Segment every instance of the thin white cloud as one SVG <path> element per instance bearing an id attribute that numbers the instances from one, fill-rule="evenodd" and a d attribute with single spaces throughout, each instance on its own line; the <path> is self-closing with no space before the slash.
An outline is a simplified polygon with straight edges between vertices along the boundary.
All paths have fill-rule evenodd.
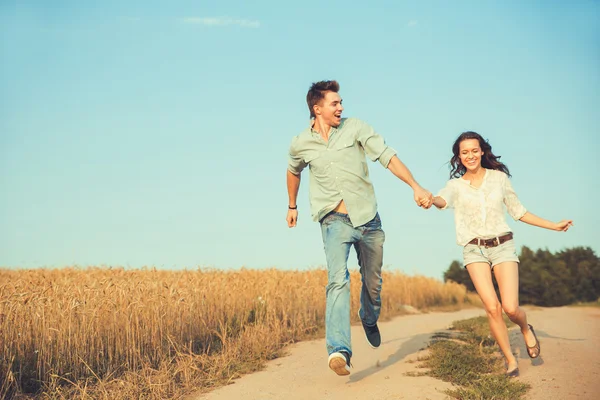
<path id="1" fill-rule="evenodd" d="M 407 27 L 413 27 L 417 26 L 419 22 L 417 21 L 419 20 L 411 20 L 407 23 Z"/>
<path id="2" fill-rule="evenodd" d="M 225 26 L 237 25 L 246 28 L 260 28 L 260 21 L 255 20 L 241 19 L 237 19 L 226 17 L 186 17 L 181 20 L 185 23 L 192 24 L 199 24 L 212 27 Z"/>

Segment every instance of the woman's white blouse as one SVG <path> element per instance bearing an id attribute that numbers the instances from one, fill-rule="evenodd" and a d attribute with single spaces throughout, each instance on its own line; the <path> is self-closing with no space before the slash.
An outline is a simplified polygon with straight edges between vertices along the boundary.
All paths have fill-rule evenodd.
<path id="1" fill-rule="evenodd" d="M 511 231 L 505 219 L 505 208 L 515 221 L 521 219 L 527 211 L 518 198 L 512 186 L 508 177 L 504 172 L 486 169 L 482 184 L 479 188 L 472 187 L 469 181 L 462 178 L 454 178 L 448 181 L 446 185 L 437 195 L 446 201 L 446 208 L 453 208 L 455 213 L 455 226 L 458 245 L 464 246 L 474 238 L 480 238 L 487 239 L 500 236 Z"/>

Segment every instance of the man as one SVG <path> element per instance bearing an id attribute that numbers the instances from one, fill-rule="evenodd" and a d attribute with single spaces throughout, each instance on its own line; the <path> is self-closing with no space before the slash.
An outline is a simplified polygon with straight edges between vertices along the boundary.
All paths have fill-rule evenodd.
<path id="1" fill-rule="evenodd" d="M 287 221 L 289 227 L 296 227 L 298 215 L 296 201 L 300 183 L 301 172 L 308 165 L 310 169 L 309 195 L 313 220 L 320 222 L 328 271 L 328 284 L 326 288 L 326 343 L 329 367 L 338 375 L 349 375 L 352 352 L 350 332 L 350 286 L 347 262 L 351 245 L 355 248 L 362 278 L 362 287 L 359 313 L 368 343 L 374 348 L 380 347 L 381 338 L 377 323 L 380 314 L 384 234 L 378 212 L 373 186 L 369 177 L 365 154 L 373 161 L 377 161 L 412 188 L 417 205 L 426 208 L 431 207 L 432 195 L 417 183 L 408 169 L 398 158 L 395 151 L 367 124 L 357 119 L 341 117 L 343 109 L 342 100 L 338 93 L 340 85 L 335 81 L 323 81 L 312 84 L 307 95 L 307 102 L 311 117 L 310 127 L 293 138 L 290 146 L 287 176 L 287 186 L 289 198 Z"/>

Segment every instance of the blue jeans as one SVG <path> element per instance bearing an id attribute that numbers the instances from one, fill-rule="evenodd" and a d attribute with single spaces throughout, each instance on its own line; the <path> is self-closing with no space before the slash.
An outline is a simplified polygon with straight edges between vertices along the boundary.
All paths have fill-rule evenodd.
<path id="1" fill-rule="evenodd" d="M 329 354 L 339 351 L 345 351 L 352 355 L 350 327 L 350 278 L 347 266 L 347 262 L 351 246 L 355 248 L 357 254 L 362 280 L 359 315 L 364 323 L 371 326 L 376 324 L 380 315 L 381 301 L 380 295 L 382 283 L 381 273 L 383 261 L 383 247 L 385 236 L 378 213 L 370 222 L 355 228 L 346 214 L 333 212 L 321 219 L 321 227 L 328 270 L 328 283 L 326 289 L 326 347 Z"/>

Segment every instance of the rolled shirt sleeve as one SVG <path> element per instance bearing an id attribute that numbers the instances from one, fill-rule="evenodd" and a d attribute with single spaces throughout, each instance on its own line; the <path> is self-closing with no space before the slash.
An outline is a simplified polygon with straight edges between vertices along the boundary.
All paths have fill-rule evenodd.
<path id="1" fill-rule="evenodd" d="M 376 133 L 372 127 L 363 121 L 358 120 L 356 121 L 359 125 L 357 139 L 358 141 L 364 149 L 367 156 L 373 161 L 378 161 L 386 168 L 394 155 L 396 155 L 396 151 L 392 148 L 388 146 L 382 136 Z"/>
<path id="2" fill-rule="evenodd" d="M 453 184 L 452 180 L 447 182 L 445 187 L 438 192 L 437 196 L 442 198 L 447 204 L 439 210 L 443 210 L 449 208 L 454 208 L 455 201 L 456 197 L 456 190 Z"/>
<path id="3" fill-rule="evenodd" d="M 510 180 L 506 174 L 504 174 L 504 198 L 503 200 L 509 214 L 515 220 L 519 220 L 525 215 L 527 211 L 518 198 L 515 191 L 512 186 Z"/>
<path id="4" fill-rule="evenodd" d="M 303 169 L 306 168 L 307 164 L 303 158 L 299 154 L 298 150 L 296 146 L 298 138 L 296 135 L 292 140 L 289 150 L 288 161 L 288 169 L 292 174 L 296 175 L 300 175 Z"/>

